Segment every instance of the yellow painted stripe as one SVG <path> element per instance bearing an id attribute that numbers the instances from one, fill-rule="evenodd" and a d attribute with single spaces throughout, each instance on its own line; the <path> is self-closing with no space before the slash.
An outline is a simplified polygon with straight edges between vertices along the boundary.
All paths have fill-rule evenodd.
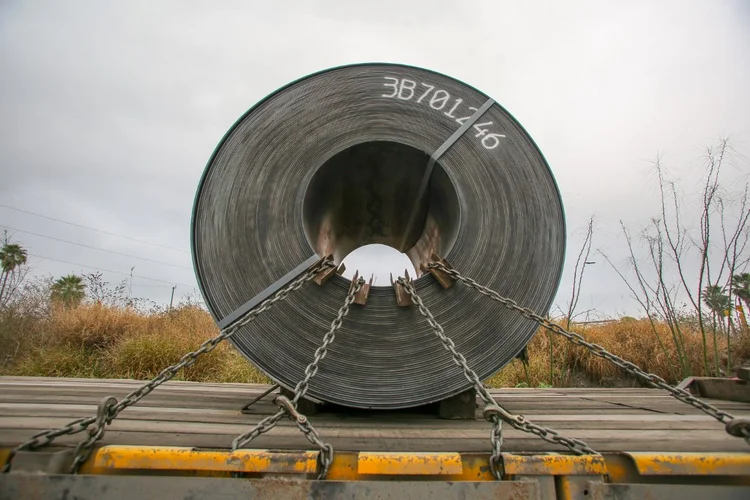
<path id="1" fill-rule="evenodd" d="M 88 474 L 130 474 L 142 471 L 170 471 L 175 475 L 212 475 L 225 476 L 232 472 L 310 474 L 316 473 L 318 452 L 307 451 L 289 452 L 262 450 L 240 450 L 236 452 L 175 447 L 125 446 L 106 446 L 96 450 L 83 466 L 81 472 Z M 504 475 L 566 476 L 571 475 L 609 475 L 614 482 L 630 480 L 628 474 L 655 475 L 737 476 L 750 477 L 750 453 L 627 453 L 607 454 L 604 458 L 596 456 L 536 455 L 522 455 L 503 453 Z M 375 453 L 337 452 L 328 477 L 334 480 L 351 480 L 366 479 L 374 475 L 383 476 L 431 475 L 444 481 L 471 480 L 475 481 L 494 480 L 490 472 L 487 454 L 429 453 Z M 0 465 L 11 449 L 0 447 Z"/>
<path id="2" fill-rule="evenodd" d="M 461 456 L 457 453 L 388 453 L 360 452 L 358 458 L 357 469 L 359 475 L 454 475 L 463 473 Z"/>
<path id="3" fill-rule="evenodd" d="M 84 473 L 103 474 L 112 469 L 167 470 L 218 471 L 268 473 L 287 473 L 306 474 L 316 472 L 318 452 L 309 451 L 289 452 L 271 452 L 267 450 L 250 450 L 224 451 L 196 450 L 192 448 L 173 447 L 110 446 L 106 446 L 97 450 L 81 471 Z"/>
<path id="4" fill-rule="evenodd" d="M 509 475 L 607 475 L 607 467 L 603 457 L 588 455 L 580 456 L 558 455 L 519 455 L 507 453 L 502 453 L 504 473 Z"/>
<path id="5" fill-rule="evenodd" d="M 735 475 L 750 476 L 750 453 L 690 453 L 668 454 L 640 453 L 627 453 L 635 462 L 638 472 L 642 475 Z"/>

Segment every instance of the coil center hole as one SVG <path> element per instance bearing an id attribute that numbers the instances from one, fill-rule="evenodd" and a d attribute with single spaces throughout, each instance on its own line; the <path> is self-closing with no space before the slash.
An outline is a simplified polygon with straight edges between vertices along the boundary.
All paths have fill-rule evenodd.
<path id="1" fill-rule="evenodd" d="M 309 244 L 321 256 L 332 254 L 336 263 L 342 262 L 349 254 L 362 247 L 373 244 L 386 245 L 405 255 L 412 264 L 418 276 L 420 264 L 428 262 L 432 252 L 446 257 L 456 239 L 460 221 L 460 211 L 457 191 L 440 164 L 436 163 L 427 188 L 419 195 L 421 184 L 430 156 L 419 149 L 401 143 L 388 141 L 370 141 L 351 146 L 328 159 L 317 169 L 306 189 L 303 207 L 303 225 Z M 372 260 L 379 277 L 383 271 L 382 253 L 365 248 L 362 252 L 368 260 Z M 391 258 L 395 268 L 388 270 L 396 276 L 402 275 L 404 270 L 403 260 Z M 358 263 L 360 274 L 367 276 L 373 273 Z M 379 284 L 384 285 L 389 282 L 379 279 Z"/>

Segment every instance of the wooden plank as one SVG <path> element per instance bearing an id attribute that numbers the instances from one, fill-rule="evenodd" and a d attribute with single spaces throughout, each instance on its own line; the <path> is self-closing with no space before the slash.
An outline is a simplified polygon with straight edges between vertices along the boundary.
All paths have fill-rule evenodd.
<path id="1" fill-rule="evenodd" d="M 664 430 L 714 430 L 722 426 L 710 417 L 677 415 L 666 418 L 654 415 L 645 415 L 637 418 L 627 415 L 610 415 L 600 416 L 586 414 L 584 415 L 527 415 L 528 419 L 538 424 L 553 427 L 559 430 L 578 429 L 632 429 L 636 430 L 645 428 Z M 321 414 L 313 418 L 314 425 L 320 429 L 334 428 L 389 429 L 408 429 L 414 425 L 427 429 L 471 429 L 478 428 L 486 431 L 489 424 L 482 419 L 465 421 L 456 423 L 438 419 L 430 419 L 418 416 L 386 415 L 376 420 L 369 418 L 358 418 L 340 419 L 333 415 Z M 228 424 L 251 426 L 258 422 L 262 416 L 249 416 L 223 410 L 156 408 L 132 408 L 121 414 L 118 420 L 171 422 L 178 431 L 182 422 Z M 21 421 L 34 417 L 51 417 L 69 420 L 91 416 L 97 409 L 93 406 L 56 405 L 44 406 L 19 404 L 21 405 L 0 405 L 0 417 L 6 417 L 6 427 L 13 427 L 16 420 Z"/>
<path id="2" fill-rule="evenodd" d="M 493 390 L 503 403 L 526 402 L 531 406 L 550 404 L 552 399 L 556 399 L 555 404 L 566 404 L 559 402 L 581 399 L 588 401 L 599 400 L 612 404 L 631 404 L 632 401 L 647 402 L 649 407 L 654 403 L 675 405 L 680 408 L 683 404 L 662 391 L 651 389 L 624 390 L 621 394 L 609 389 L 607 393 L 590 389 L 572 389 L 550 389 L 509 389 Z M 0 386 L 5 394 L 33 394 L 39 392 L 48 395 L 51 384 L 57 387 L 56 395 L 80 395 L 83 388 L 87 394 L 104 396 L 113 393 L 121 397 L 131 390 L 140 386 L 141 382 L 135 381 L 107 381 L 99 382 L 82 379 L 62 384 L 54 378 L 52 383 L 39 382 L 51 379 L 33 379 L 33 382 L 15 381 L 0 377 Z M 188 382 L 170 382 L 158 388 L 149 398 L 167 398 L 187 396 L 186 391 L 194 398 L 206 398 L 211 401 L 249 398 L 261 393 L 267 386 L 260 384 L 231 384 L 233 387 L 223 387 L 219 384 L 199 384 Z M 508 395 L 502 393 L 509 390 Z M 741 404 L 736 408 L 742 408 Z"/>
<path id="3" fill-rule="evenodd" d="M 487 425 L 452 426 L 443 428 L 407 427 L 348 427 L 315 425 L 321 429 L 325 429 L 325 437 L 348 437 L 362 439 L 390 439 L 394 440 L 431 439 L 449 439 L 453 440 L 472 439 L 488 439 Z M 107 431 L 197 434 L 221 434 L 229 436 L 236 436 L 250 429 L 254 423 L 230 423 L 174 422 L 154 420 L 133 420 L 118 417 L 109 427 Z M 655 439 L 676 438 L 675 433 L 659 429 L 648 428 L 624 429 L 614 433 L 609 429 L 596 429 L 590 427 L 576 430 L 575 436 L 584 439 L 606 439 L 623 442 L 633 437 L 640 439 Z M 0 429 L 15 430 L 21 441 L 24 435 L 31 434 L 38 430 L 63 427 L 70 419 L 57 417 L 27 417 L 20 419 L 9 417 L 0 417 Z M 691 439 L 704 439 L 707 435 L 713 440 L 730 442 L 739 441 L 745 446 L 744 442 L 727 434 L 722 427 L 702 431 L 697 435 L 691 435 Z M 296 435 L 300 430 L 290 421 L 284 421 L 274 428 L 274 434 L 278 436 Z M 526 435 L 514 429 L 508 428 L 504 430 L 508 439 Z M 563 426 L 557 426 L 560 431 Z"/>
<path id="4" fill-rule="evenodd" d="M 579 438 L 600 451 L 748 451 L 745 442 L 726 434 L 721 424 L 657 389 L 502 389 L 491 391 L 509 411 L 526 415 L 529 420 L 557 429 L 564 435 Z M 277 410 L 270 400 L 253 405 L 254 415 L 241 415 L 238 409 L 269 386 L 259 384 L 203 384 L 187 382 L 169 382 L 126 411 L 108 428 L 104 443 L 117 444 L 214 447 L 227 448 L 236 435 L 247 430 L 264 416 Z M 311 419 L 325 439 L 338 449 L 356 451 L 488 451 L 488 423 L 480 419 L 473 421 L 448 421 L 415 412 L 379 412 L 353 411 L 345 415 L 324 412 Z M 141 385 L 140 381 L 0 377 L 0 444 L 6 446 L 20 443 L 36 431 L 62 426 L 73 419 L 92 415 L 101 398 L 110 394 L 121 397 Z M 278 428 L 260 437 L 252 446 L 286 449 L 307 449 L 311 446 L 290 421 L 282 421 Z M 559 447 L 505 426 L 505 448 L 509 451 L 561 451 Z M 750 414 L 750 404 L 712 401 L 717 406 L 742 416 Z M 60 444 L 77 444 L 82 435 L 60 438 Z"/>
<path id="5" fill-rule="evenodd" d="M 641 397 L 591 401 L 592 398 L 576 398 L 566 397 L 561 400 L 550 400 L 540 397 L 532 399 L 523 398 L 501 399 L 500 401 L 512 411 L 523 413 L 536 413 L 542 410 L 558 412 L 560 410 L 600 410 L 605 411 L 615 409 L 620 412 L 631 411 L 658 411 L 668 413 L 696 413 L 700 412 L 668 396 L 663 396 L 648 400 L 648 404 L 644 404 L 645 398 L 652 398 L 653 389 L 641 389 Z M 225 394 L 219 394 L 213 390 L 206 390 L 203 384 L 193 384 L 182 382 L 178 393 L 173 392 L 175 388 L 167 384 L 156 391 L 140 402 L 140 406 L 215 407 L 234 410 L 236 404 L 243 404 L 246 400 L 267 387 L 262 385 L 253 385 L 248 387 L 248 392 L 243 391 L 243 386 L 236 387 L 232 392 L 225 389 Z M 101 388 L 102 384 L 94 384 L 81 382 L 79 387 L 67 390 L 55 389 L 55 402 L 97 402 L 103 397 L 110 394 L 122 397 L 128 391 L 129 387 L 118 387 L 117 391 Z M 0 383 L 0 401 L 21 402 L 49 402 L 50 387 L 40 386 L 37 381 L 37 386 L 15 391 L 9 390 Z M 253 408 L 260 413 L 267 413 L 275 411 L 275 407 L 268 402 L 262 401 Z M 723 403 L 722 408 L 729 410 L 743 410 L 749 407 L 741 403 Z M 122 381 L 115 385 L 124 386 L 137 386 L 138 382 L 133 381 L 127 382 Z M 82 389 L 88 385 L 95 385 L 93 389 Z M 623 408 L 610 408 L 610 406 L 620 406 Z M 536 389 L 523 389 L 532 392 Z M 190 393 L 184 393 L 188 388 Z"/>

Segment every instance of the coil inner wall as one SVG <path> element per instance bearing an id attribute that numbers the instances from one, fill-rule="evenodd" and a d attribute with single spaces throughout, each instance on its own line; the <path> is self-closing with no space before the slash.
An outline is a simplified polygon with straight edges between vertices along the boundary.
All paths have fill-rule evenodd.
<path id="1" fill-rule="evenodd" d="M 373 141 L 355 145 L 333 156 L 317 169 L 305 193 L 303 209 L 303 223 L 308 241 L 318 255 L 333 255 L 336 263 L 340 263 L 347 254 L 364 245 L 378 243 L 390 246 L 408 254 L 417 271 L 421 262 L 427 264 L 431 253 L 446 255 L 450 250 L 458 231 L 460 216 L 458 196 L 452 182 L 437 163 L 428 189 L 419 194 L 420 183 L 429 159 L 429 155 L 410 146 L 395 142 Z M 415 212 L 415 222 L 409 227 L 411 212 Z"/>
<path id="2" fill-rule="evenodd" d="M 428 159 L 489 97 L 469 86 L 446 76 L 423 69 L 389 64 L 364 64 L 337 68 L 305 77 L 273 93 L 243 115 L 222 140 L 207 165 L 196 196 L 192 227 L 193 258 L 199 285 L 209 309 L 218 322 L 315 253 L 333 252 L 338 259 L 365 243 L 380 242 L 406 252 L 417 266 L 436 250 L 462 272 L 537 311 L 547 311 L 557 289 L 564 259 L 565 229 L 563 209 L 556 183 L 540 151 L 518 122 L 503 108 L 495 103 L 438 159 L 426 195 L 415 196 Z M 470 384 L 414 308 L 397 308 L 391 287 L 373 287 L 366 306 L 352 308 L 308 390 L 311 398 L 353 407 L 389 409 L 411 407 L 444 399 L 468 388 Z M 304 370 L 345 296 L 349 281 L 337 276 L 323 287 L 310 284 L 239 331 L 232 340 L 237 349 L 275 381 L 290 389 L 304 376 Z M 480 377 L 488 377 L 513 359 L 534 334 L 536 325 L 459 285 L 445 291 L 428 275 L 416 280 L 417 290 Z M 406 206 L 416 207 L 419 221 L 406 231 Z"/>

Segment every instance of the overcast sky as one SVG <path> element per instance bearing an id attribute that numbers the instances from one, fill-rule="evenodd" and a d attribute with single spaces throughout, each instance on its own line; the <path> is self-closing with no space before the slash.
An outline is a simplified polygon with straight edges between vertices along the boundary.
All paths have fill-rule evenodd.
<path id="1" fill-rule="evenodd" d="M 429 68 L 468 82 L 493 97 L 521 122 L 545 154 L 561 189 L 569 230 L 568 262 L 557 302 L 567 301 L 574 261 L 588 216 L 597 215 L 594 247 L 607 250 L 619 264 L 625 257 L 617 224 L 620 218 L 636 231 L 656 212 L 658 198 L 650 163 L 659 152 L 687 190 L 697 187 L 702 148 L 722 136 L 730 136 L 739 157 L 750 156 L 750 1 L 519 2 L 378 1 L 233 2 L 221 1 L 0 1 L 0 224 L 28 249 L 35 274 L 58 275 L 102 270 L 109 281 L 117 282 L 133 271 L 133 295 L 165 303 L 174 284 L 180 297 L 196 286 L 189 255 L 189 224 L 195 190 L 206 161 L 223 134 L 246 109 L 273 90 L 308 73 L 343 64 L 370 61 L 400 62 Z M 591 259 L 580 308 L 595 308 L 605 315 L 638 313 L 627 291 L 599 257 Z M 735 174 L 741 177 L 748 163 L 739 162 Z M 25 212 L 101 230 L 94 231 Z"/>

